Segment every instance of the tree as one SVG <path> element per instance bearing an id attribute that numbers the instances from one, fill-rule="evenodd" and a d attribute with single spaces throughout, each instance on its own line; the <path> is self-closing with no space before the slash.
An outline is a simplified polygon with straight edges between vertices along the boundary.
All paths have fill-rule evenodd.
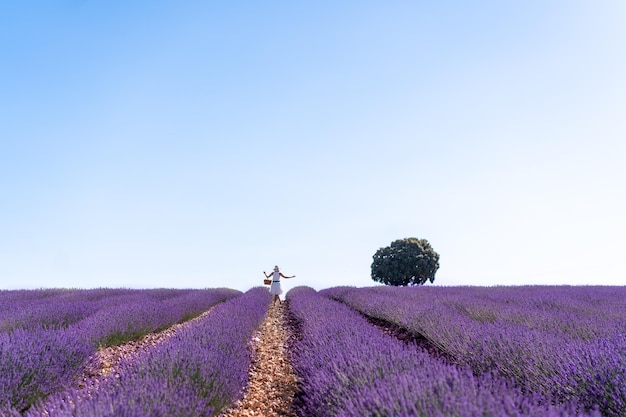
<path id="1" fill-rule="evenodd" d="M 374 281 L 383 283 L 387 285 L 401 286 L 414 285 L 424 285 L 428 279 L 433 284 L 435 274 L 439 267 L 439 255 L 433 249 L 428 241 L 424 239 L 410 238 L 395 240 L 387 247 L 381 248 L 373 255 L 373 262 L 371 266 L 371 276 Z"/>

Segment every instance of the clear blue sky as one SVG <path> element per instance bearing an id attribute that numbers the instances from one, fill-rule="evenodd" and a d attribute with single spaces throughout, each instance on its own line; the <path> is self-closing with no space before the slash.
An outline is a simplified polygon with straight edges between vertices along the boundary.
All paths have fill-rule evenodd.
<path id="1" fill-rule="evenodd" d="M 229 287 L 243 290 L 261 284 L 262 274 L 278 263 L 286 274 L 298 275 L 284 286 L 307 285 L 319 289 L 337 285 L 369 286 L 372 254 L 400 237 L 427 238 L 442 258 L 436 285 L 585 284 L 626 285 L 626 3 L 621 0 L 439 1 L 296 1 L 0 1 L 0 288 L 77 287 Z"/>

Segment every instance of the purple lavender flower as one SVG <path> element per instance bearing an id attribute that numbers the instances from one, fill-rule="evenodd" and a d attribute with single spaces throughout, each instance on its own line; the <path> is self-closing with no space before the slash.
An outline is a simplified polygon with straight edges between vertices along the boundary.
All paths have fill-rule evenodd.
<path id="1" fill-rule="evenodd" d="M 293 365 L 300 379 L 299 410 L 303 416 L 492 416 L 564 416 L 587 415 L 576 411 L 575 404 L 552 405 L 550 397 L 526 393 L 498 374 L 491 372 L 474 375 L 469 367 L 449 364 L 414 345 L 408 345 L 376 328 L 358 313 L 346 306 L 323 296 L 308 288 L 298 287 L 291 290 L 287 295 L 299 331 L 293 346 Z"/>
<path id="2" fill-rule="evenodd" d="M 560 402 L 577 401 L 588 410 L 599 409 L 605 416 L 622 416 L 626 411 L 626 350 L 626 287 L 434 287 L 414 288 L 380 287 L 361 288 L 339 287 L 321 291 L 324 295 L 341 301 L 369 316 L 393 323 L 414 333 L 423 335 L 436 347 L 458 363 L 470 366 L 475 374 L 493 371 L 514 381 L 517 386 L 538 395 L 552 395 Z"/>
<path id="3" fill-rule="evenodd" d="M 159 416 L 212 416 L 242 396 L 248 380 L 248 370 L 252 356 L 248 346 L 253 333 L 258 327 L 267 313 L 270 297 L 266 289 L 258 287 L 217 306 L 209 315 L 183 329 L 166 341 L 138 358 L 121 364 L 119 375 L 113 375 L 106 379 L 88 396 L 80 390 L 69 390 L 30 410 L 28 416 L 48 415 L 53 417 L 68 416 L 126 416 L 130 417 Z"/>
<path id="4" fill-rule="evenodd" d="M 99 344 L 118 343 L 139 337 L 148 332 L 159 330 L 197 315 L 218 303 L 239 295 L 239 291 L 227 289 L 193 290 L 56 290 L 10 291 L 0 293 L 0 307 L 5 314 L 2 323 L 10 323 L 0 335 L 0 415 L 26 410 L 33 404 L 50 395 L 74 386 L 89 357 L 94 354 Z"/>

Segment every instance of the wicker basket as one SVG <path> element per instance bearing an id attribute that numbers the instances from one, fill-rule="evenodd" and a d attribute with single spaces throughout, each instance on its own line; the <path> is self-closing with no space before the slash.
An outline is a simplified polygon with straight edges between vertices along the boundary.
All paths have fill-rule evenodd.
<path id="1" fill-rule="evenodd" d="M 264 284 L 267 285 L 271 285 L 272 280 L 268 279 L 264 279 Z"/>

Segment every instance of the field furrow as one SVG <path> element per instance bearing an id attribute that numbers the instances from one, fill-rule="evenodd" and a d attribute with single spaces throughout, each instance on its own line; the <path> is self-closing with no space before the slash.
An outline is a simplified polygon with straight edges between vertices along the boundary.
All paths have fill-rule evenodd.
<path id="1" fill-rule="evenodd" d="M 287 352 L 287 343 L 289 338 L 285 315 L 286 303 L 274 304 L 270 307 L 268 315 L 262 326 L 253 339 L 255 347 L 255 357 L 250 371 L 248 388 L 244 397 L 235 407 L 223 413 L 221 417 L 249 417 L 253 416 L 274 417 L 296 417 L 293 402 L 297 387 L 297 380 Z"/>
<path id="2" fill-rule="evenodd" d="M 127 342 L 119 345 L 103 347 L 99 349 L 89 360 L 83 374 L 78 381 L 77 388 L 84 390 L 86 396 L 93 390 L 107 377 L 112 374 L 119 375 L 121 363 L 135 360 L 142 354 L 154 348 L 163 343 L 183 329 L 204 318 L 212 311 L 214 307 L 211 308 L 193 319 L 180 323 L 174 325 L 161 331 L 147 334 L 140 339 Z M 44 405 L 39 408 L 47 408 Z"/>

